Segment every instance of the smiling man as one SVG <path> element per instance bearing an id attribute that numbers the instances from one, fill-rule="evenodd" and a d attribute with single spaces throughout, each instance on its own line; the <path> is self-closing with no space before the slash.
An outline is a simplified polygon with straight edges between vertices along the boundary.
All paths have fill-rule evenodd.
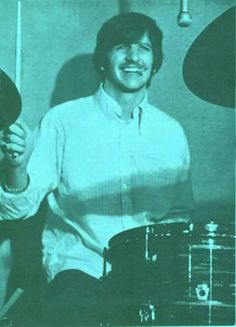
<path id="1" fill-rule="evenodd" d="M 150 80 L 153 73 L 153 53 L 151 41 L 146 33 L 137 40 L 127 44 L 118 44 L 107 53 L 107 62 L 104 69 L 107 73 L 104 83 L 104 90 L 120 104 L 122 108 L 122 118 L 128 120 L 131 116 L 134 107 L 140 103 L 144 97 L 147 85 Z"/>
<path id="2" fill-rule="evenodd" d="M 148 103 L 147 91 L 154 74 L 158 72 L 162 62 L 162 33 L 154 20 L 140 13 L 128 13 L 112 17 L 100 29 L 94 54 L 94 64 L 102 79 L 102 83 L 95 95 L 67 102 L 50 110 L 43 119 L 36 133 L 34 145 L 32 142 L 32 134 L 22 121 L 10 126 L 2 141 L 2 148 L 8 162 L 8 170 L 0 190 L 0 216 L 2 220 L 25 219 L 33 215 L 37 210 L 43 198 L 47 196 L 48 208 L 43 236 L 43 258 L 45 271 L 49 282 L 46 304 L 45 325 L 66 326 L 93 325 L 99 322 L 101 287 L 99 280 L 102 274 L 103 250 L 112 236 L 125 230 L 153 223 L 182 221 L 190 218 L 192 207 L 192 194 L 189 176 L 190 164 L 188 145 L 183 129 L 174 119 Z M 12 157 L 12 152 L 19 154 Z"/>

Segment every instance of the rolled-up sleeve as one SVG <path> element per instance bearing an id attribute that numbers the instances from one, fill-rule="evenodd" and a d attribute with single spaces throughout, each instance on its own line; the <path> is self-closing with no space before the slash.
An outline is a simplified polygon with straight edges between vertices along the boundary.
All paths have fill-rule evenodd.
<path id="1" fill-rule="evenodd" d="M 46 115 L 35 132 L 35 144 L 33 152 L 28 165 L 27 170 L 29 177 L 29 184 L 26 190 L 20 193 L 15 194 L 6 192 L 0 186 L 0 220 L 4 220 L 25 219 L 34 215 L 37 211 L 43 198 L 49 193 L 56 189 L 60 179 L 64 145 L 63 131 L 55 113 L 55 108 L 50 111 Z"/>

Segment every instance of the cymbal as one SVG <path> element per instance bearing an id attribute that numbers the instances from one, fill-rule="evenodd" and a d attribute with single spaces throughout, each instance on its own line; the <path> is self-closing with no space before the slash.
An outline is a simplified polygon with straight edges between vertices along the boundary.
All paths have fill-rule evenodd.
<path id="1" fill-rule="evenodd" d="M 235 7 L 232 7 L 226 11 L 214 20 L 203 30 L 190 47 L 185 57 L 183 65 L 183 77 L 187 86 L 195 95 L 204 100 L 213 104 L 229 108 L 234 108 L 235 104 L 234 91 L 235 81 L 234 77 L 235 57 Z"/>
<path id="2" fill-rule="evenodd" d="M 1 69 L 0 70 L 0 130 L 1 130 L 7 127 L 17 120 L 17 119 L 21 113 L 22 103 L 21 97 L 14 83 L 6 73 Z"/>

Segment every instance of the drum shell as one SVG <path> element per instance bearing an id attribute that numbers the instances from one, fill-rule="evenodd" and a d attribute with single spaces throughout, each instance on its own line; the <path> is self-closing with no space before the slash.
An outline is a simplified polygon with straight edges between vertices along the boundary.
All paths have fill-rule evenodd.
<path id="1" fill-rule="evenodd" d="M 113 237 L 109 243 L 109 249 L 107 259 L 111 262 L 112 268 L 110 276 L 110 282 L 109 291 L 112 293 L 110 303 L 112 303 L 111 315 L 113 319 L 113 323 L 131 325 L 140 324 L 139 317 L 140 306 L 147 303 L 150 299 L 156 310 L 156 317 L 155 322 L 166 323 L 173 320 L 169 311 L 170 303 L 181 299 L 185 290 L 188 286 L 188 274 L 184 272 L 188 264 L 188 256 L 186 256 L 190 243 L 190 224 L 178 224 L 169 224 L 151 225 L 126 231 Z"/>
<path id="2" fill-rule="evenodd" d="M 155 320 L 148 324 L 183 325 L 221 324 L 233 323 L 234 317 L 234 230 L 232 226 L 224 225 L 219 225 L 214 233 L 206 228 L 207 224 L 163 224 L 161 225 L 151 225 L 126 231 L 115 236 L 110 240 L 107 260 L 111 262 L 112 269 L 106 282 L 107 288 L 108 312 L 110 312 L 110 320 L 113 324 L 122 325 L 140 325 L 139 308 L 150 301 L 155 308 Z M 208 288 L 210 277 L 212 281 L 211 299 L 198 298 L 196 288 L 207 284 Z M 209 265 L 211 252 L 211 271 Z"/>
<path id="3" fill-rule="evenodd" d="M 233 224 L 216 224 L 212 222 L 207 224 L 199 224 L 195 223 L 191 237 L 191 243 L 189 255 L 189 269 L 190 273 L 189 280 L 189 287 L 185 292 L 183 300 L 177 303 L 177 311 L 181 307 L 185 314 L 185 318 L 188 323 L 192 322 L 196 325 L 234 324 L 235 318 L 235 230 Z"/>

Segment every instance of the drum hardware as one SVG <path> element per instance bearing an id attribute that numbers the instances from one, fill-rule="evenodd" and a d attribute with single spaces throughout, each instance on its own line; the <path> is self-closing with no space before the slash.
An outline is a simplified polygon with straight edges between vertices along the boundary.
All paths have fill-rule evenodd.
<path id="1" fill-rule="evenodd" d="M 213 232 L 217 230 L 218 226 L 218 224 L 215 224 L 213 221 L 205 225 L 205 229 L 209 231 L 209 232 Z"/>
<path id="2" fill-rule="evenodd" d="M 139 312 L 140 323 L 144 324 L 147 323 L 150 325 L 150 323 L 154 322 L 156 318 L 155 313 L 155 307 L 150 300 L 148 302 L 144 303 L 141 304 Z"/>
<path id="3" fill-rule="evenodd" d="M 154 233 L 154 229 L 148 226 L 146 228 L 145 249 L 145 260 L 152 262 L 156 262 L 157 260 L 157 254 L 155 252 L 154 247 L 151 241 L 153 238 L 150 237 L 153 236 Z"/>
<path id="4" fill-rule="evenodd" d="M 196 290 L 196 292 L 198 300 L 204 301 L 208 300 L 209 290 L 210 290 L 207 284 L 198 284 L 195 290 Z"/>

